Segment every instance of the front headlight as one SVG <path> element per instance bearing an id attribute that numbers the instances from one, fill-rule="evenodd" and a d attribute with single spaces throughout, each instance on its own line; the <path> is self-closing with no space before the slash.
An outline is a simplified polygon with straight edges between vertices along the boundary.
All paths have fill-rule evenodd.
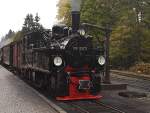
<path id="1" fill-rule="evenodd" d="M 86 33 L 84 29 L 79 29 L 78 31 L 81 36 L 84 36 Z"/>
<path id="2" fill-rule="evenodd" d="M 63 62 L 61 57 L 58 56 L 54 58 L 54 65 L 57 66 L 61 66 Z"/>
<path id="3" fill-rule="evenodd" d="M 105 60 L 104 56 L 100 56 L 98 59 L 98 62 L 101 66 L 105 64 Z"/>

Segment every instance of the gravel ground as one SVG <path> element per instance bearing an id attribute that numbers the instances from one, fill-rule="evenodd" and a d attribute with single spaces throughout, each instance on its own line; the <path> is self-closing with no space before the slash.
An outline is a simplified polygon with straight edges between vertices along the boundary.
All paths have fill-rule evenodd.
<path id="1" fill-rule="evenodd" d="M 57 113 L 41 98 L 25 83 L 17 77 L 12 74 L 5 69 L 1 66 L 0 67 L 0 113 Z"/>
<path id="2" fill-rule="evenodd" d="M 148 80 L 144 80 L 137 78 L 128 77 L 116 75 L 112 74 L 114 75 L 111 75 L 112 84 L 113 83 L 124 83 L 128 84 L 127 90 L 117 91 L 106 91 L 102 92 L 103 97 L 101 101 L 102 101 L 109 104 L 119 108 L 127 113 L 150 113 L 150 81 Z M 126 91 L 124 92 L 128 91 L 132 91 L 140 93 L 144 93 L 148 96 L 147 97 L 137 98 L 135 97 L 131 98 L 123 97 L 118 95 L 119 92 L 123 92 Z"/>

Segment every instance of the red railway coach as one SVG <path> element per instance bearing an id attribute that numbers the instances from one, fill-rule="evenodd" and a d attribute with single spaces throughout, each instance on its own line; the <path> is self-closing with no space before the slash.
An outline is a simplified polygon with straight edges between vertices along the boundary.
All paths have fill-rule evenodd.
<path id="1" fill-rule="evenodd" d="M 18 65 L 17 60 L 18 60 L 17 53 L 18 53 L 17 44 L 14 44 L 13 47 L 13 66 L 16 67 L 17 67 L 17 63 Z"/>
<path id="2" fill-rule="evenodd" d="M 12 57 L 13 53 L 12 49 L 12 45 L 10 44 L 5 46 L 1 49 L 2 53 L 2 63 L 8 66 L 12 65 L 13 60 Z"/>
<path id="3" fill-rule="evenodd" d="M 0 54 L 1 58 L 1 63 L 5 65 L 6 66 L 8 66 L 15 69 L 19 69 L 21 66 L 21 58 L 22 50 L 21 52 L 22 45 L 21 47 L 21 42 L 17 41 L 19 42 L 12 42 L 1 48 L 1 56 Z"/>
<path id="4" fill-rule="evenodd" d="M 13 50 L 13 63 L 12 64 L 13 68 L 18 69 L 21 67 L 21 58 L 22 50 L 21 52 L 22 48 L 21 42 L 16 42 L 12 44 Z"/>
<path id="5" fill-rule="evenodd" d="M 0 49 L 0 65 L 2 62 L 2 49 Z"/>

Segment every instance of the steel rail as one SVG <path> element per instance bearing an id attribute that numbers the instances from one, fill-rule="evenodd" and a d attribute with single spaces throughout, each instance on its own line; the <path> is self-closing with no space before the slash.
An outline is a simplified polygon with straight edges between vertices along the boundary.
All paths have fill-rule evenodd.
<path id="1" fill-rule="evenodd" d="M 123 111 L 122 111 L 115 107 L 108 105 L 105 104 L 101 102 L 95 101 L 90 101 L 95 104 L 95 102 L 98 106 L 96 107 L 100 107 L 102 109 L 101 107 L 105 107 L 103 108 L 106 109 L 114 111 L 117 113 L 127 113 Z M 66 103 L 72 106 L 73 107 L 78 108 L 76 109 L 80 110 L 81 113 L 93 113 L 89 111 L 91 109 L 87 110 L 86 109 L 81 107 L 81 106 L 74 103 Z M 100 112 L 99 111 L 99 113 L 100 113 Z"/>
<path id="2" fill-rule="evenodd" d="M 118 113 L 127 113 L 123 111 L 122 111 L 117 108 L 113 106 L 107 105 L 102 102 L 94 101 L 96 103 L 102 106 L 113 110 L 117 112 Z"/>
<path id="3" fill-rule="evenodd" d="M 81 113 L 91 113 L 78 105 L 74 104 L 71 104 L 71 106 L 75 107 L 79 110 L 80 110 Z"/>
<path id="4" fill-rule="evenodd" d="M 110 72 L 113 74 L 117 74 L 123 76 L 135 78 L 137 78 L 145 80 L 150 80 L 150 76 L 142 74 L 140 74 L 129 72 L 130 73 L 126 72 L 124 72 L 112 70 Z"/>
<path id="5" fill-rule="evenodd" d="M 143 79 L 133 76 L 135 77 L 132 77 L 128 75 L 126 75 L 128 76 L 124 75 L 117 73 L 112 73 L 111 76 L 112 74 L 112 78 L 110 79 L 118 81 L 125 83 L 129 84 L 127 85 L 135 88 L 145 89 L 143 90 L 150 91 L 150 80 L 148 79 Z"/>

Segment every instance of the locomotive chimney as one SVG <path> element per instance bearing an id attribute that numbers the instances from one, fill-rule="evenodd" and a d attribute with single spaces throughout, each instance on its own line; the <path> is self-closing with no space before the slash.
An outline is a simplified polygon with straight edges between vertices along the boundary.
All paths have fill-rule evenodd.
<path id="1" fill-rule="evenodd" d="M 81 0 L 71 0 L 72 12 L 72 27 L 73 33 L 77 32 L 78 28 L 79 30 L 80 20 L 80 10 Z"/>

